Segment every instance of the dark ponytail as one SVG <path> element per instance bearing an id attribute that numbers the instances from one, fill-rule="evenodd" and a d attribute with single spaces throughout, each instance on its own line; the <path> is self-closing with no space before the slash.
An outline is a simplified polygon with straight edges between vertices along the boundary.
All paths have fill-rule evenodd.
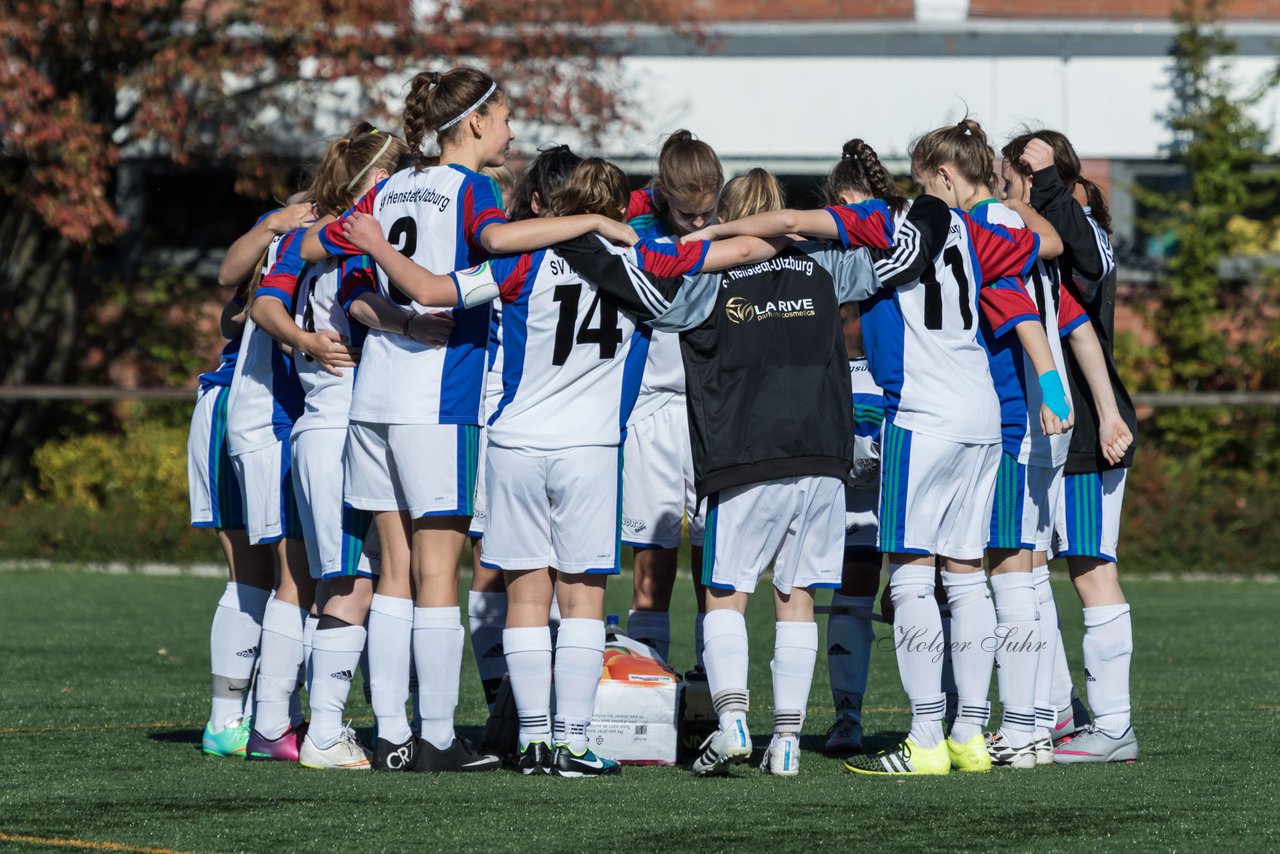
<path id="1" fill-rule="evenodd" d="M 1106 233 L 1111 234 L 1111 218 L 1108 204 L 1099 186 L 1083 176 L 1081 162 L 1069 139 L 1060 132 L 1048 130 L 1021 133 L 1009 141 L 1002 149 L 1002 157 L 1011 164 L 1019 173 L 1029 177 L 1032 172 L 1021 159 L 1029 142 L 1033 139 L 1039 139 L 1050 145 L 1054 154 L 1054 165 L 1061 179 L 1069 190 L 1074 190 L 1077 183 L 1083 185 L 1092 217 Z"/>
<path id="2" fill-rule="evenodd" d="M 566 145 L 558 145 L 541 151 L 527 167 L 512 194 L 509 210 L 509 218 L 513 221 L 533 218 L 550 211 L 551 199 L 565 186 L 581 158 Z M 536 194 L 541 214 L 533 210 L 533 199 Z"/>
<path id="3" fill-rule="evenodd" d="M 843 145 L 841 160 L 832 169 L 824 183 L 823 191 L 827 203 L 836 205 L 841 203 L 840 195 L 851 192 L 872 197 L 886 202 L 895 214 L 904 208 L 907 200 L 900 192 L 892 176 L 880 160 L 875 150 L 862 139 L 851 139 Z"/>

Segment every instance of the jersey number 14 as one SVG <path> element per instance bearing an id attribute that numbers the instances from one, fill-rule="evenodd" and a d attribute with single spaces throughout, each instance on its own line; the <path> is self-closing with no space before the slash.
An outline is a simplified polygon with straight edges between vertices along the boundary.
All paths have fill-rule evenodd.
<path id="1" fill-rule="evenodd" d="M 558 366 L 564 365 L 575 343 L 583 345 L 598 345 L 600 360 L 614 359 L 624 335 L 618 325 L 618 314 L 616 306 L 607 301 L 602 301 L 597 292 L 579 328 L 577 321 L 582 284 L 555 286 L 552 299 L 560 305 L 553 351 L 552 364 Z M 598 324 L 593 327 L 591 322 L 598 317 Z"/>

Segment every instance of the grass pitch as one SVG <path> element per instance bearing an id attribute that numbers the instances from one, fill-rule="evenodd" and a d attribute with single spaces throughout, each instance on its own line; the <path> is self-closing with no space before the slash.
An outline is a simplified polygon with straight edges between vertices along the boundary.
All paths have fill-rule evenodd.
<path id="1" fill-rule="evenodd" d="M 1143 759 L 1135 766 L 1063 767 L 928 779 L 870 779 L 849 774 L 816 751 L 833 712 L 821 654 L 809 706 L 801 777 L 777 780 L 744 765 L 734 778 L 701 780 L 677 768 L 630 768 L 619 778 L 590 781 L 523 778 L 513 773 L 447 776 L 322 773 L 289 766 L 207 758 L 199 753 L 200 731 L 208 711 L 208 627 L 223 581 L 188 577 L 117 576 L 55 570 L 3 572 L 0 583 L 0 849 L 154 851 L 472 850 L 605 850 L 609 851 L 875 849 L 901 850 L 1274 849 L 1280 846 L 1280 777 L 1275 773 L 1280 686 L 1276 624 L 1280 586 L 1262 581 L 1212 584 L 1129 579 L 1125 585 L 1134 609 L 1133 699 Z M 871 747 L 887 746 L 906 728 L 908 717 L 891 650 L 876 650 L 865 714 Z M 769 668 L 773 630 L 767 595 L 761 593 L 748 615 L 752 644 L 753 729 L 759 749 L 771 726 Z M 468 648 L 458 720 L 465 734 L 477 735 L 485 710 Z M 683 667 L 690 659 L 692 598 L 687 579 L 676 593 L 673 661 Z M 1064 584 L 1058 591 L 1069 657 L 1079 674 L 1080 622 L 1075 596 Z M 627 576 L 610 584 L 610 609 L 624 614 L 630 586 Z M 349 710 L 366 736 L 371 717 L 357 686 Z"/>

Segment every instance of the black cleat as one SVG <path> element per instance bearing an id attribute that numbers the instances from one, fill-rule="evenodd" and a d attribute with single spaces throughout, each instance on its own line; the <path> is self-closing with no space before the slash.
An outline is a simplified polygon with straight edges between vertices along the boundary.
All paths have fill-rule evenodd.
<path id="1" fill-rule="evenodd" d="M 425 739 L 419 739 L 416 761 L 414 770 L 421 772 L 474 772 L 495 770 L 501 767 L 501 761 L 498 756 L 477 752 L 466 739 L 455 737 L 449 748 L 441 751 Z"/>
<path id="2" fill-rule="evenodd" d="M 380 738 L 376 741 L 374 761 L 371 768 L 380 771 L 408 771 L 413 770 L 418 751 L 416 738 L 411 737 L 408 741 L 399 744 Z"/>
<path id="3" fill-rule="evenodd" d="M 621 765 L 616 761 L 598 757 L 588 748 L 581 754 L 574 754 L 567 744 L 556 744 L 552 758 L 550 772 L 553 776 L 575 778 L 620 775 L 622 771 Z"/>
<path id="4" fill-rule="evenodd" d="M 518 768 L 523 775 L 551 774 L 552 768 L 552 749 L 546 742 L 538 741 L 532 741 L 519 753 L 518 762 Z"/>

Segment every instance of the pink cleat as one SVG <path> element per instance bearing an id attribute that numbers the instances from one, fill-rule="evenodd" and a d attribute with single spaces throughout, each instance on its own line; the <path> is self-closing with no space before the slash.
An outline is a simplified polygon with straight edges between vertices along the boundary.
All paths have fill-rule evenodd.
<path id="1" fill-rule="evenodd" d="M 300 726 L 291 726 L 277 739 L 269 739 L 262 735 L 255 729 L 251 731 L 246 750 L 246 758 L 251 761 L 278 761 L 295 762 L 299 760 L 300 749 L 307 730 L 307 723 L 303 722 Z"/>

